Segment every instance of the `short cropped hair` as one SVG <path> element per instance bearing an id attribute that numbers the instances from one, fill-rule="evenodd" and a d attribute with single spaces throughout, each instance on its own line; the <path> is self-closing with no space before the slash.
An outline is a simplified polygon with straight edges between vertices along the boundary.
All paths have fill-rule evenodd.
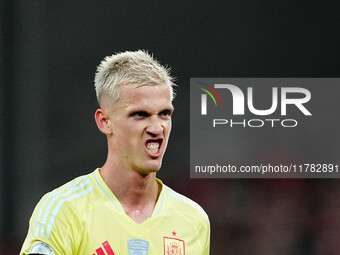
<path id="1" fill-rule="evenodd" d="M 171 94 L 171 101 L 174 97 L 174 92 L 173 87 L 177 85 L 173 83 L 174 79 L 170 74 L 170 68 L 163 66 L 147 52 L 143 50 L 133 51 L 128 51 L 105 57 L 98 67 L 95 76 L 95 86 L 97 99 L 100 106 L 101 106 L 101 100 L 103 95 L 110 95 L 114 101 L 119 100 L 119 89 L 120 85 L 132 83 L 137 86 L 150 85 L 160 85 L 164 84 L 169 86 Z"/>

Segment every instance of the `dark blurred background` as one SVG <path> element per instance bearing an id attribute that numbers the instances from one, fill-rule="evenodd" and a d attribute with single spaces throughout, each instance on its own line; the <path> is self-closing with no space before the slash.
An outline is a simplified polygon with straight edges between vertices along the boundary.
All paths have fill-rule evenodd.
<path id="1" fill-rule="evenodd" d="M 0 189 L 0 254 L 18 254 L 27 232 L 29 218 L 36 204 L 42 195 L 75 177 L 92 171 L 103 164 L 106 158 L 106 139 L 96 128 L 93 115 L 97 107 L 93 85 L 95 69 L 104 56 L 120 51 L 146 49 L 162 63 L 171 67 L 178 84 L 172 134 L 162 169 L 158 176 L 168 185 L 199 202 L 210 216 L 212 230 L 211 241 L 211 254 L 302 254 L 327 255 L 340 254 L 340 182 L 336 179 L 317 180 L 305 179 L 221 179 L 197 180 L 189 178 L 189 77 L 340 77 L 340 10 L 338 1 L 250 1 L 167 1 L 75 0 L 71 1 L 39 0 L 1 0 L 0 5 L 0 55 Z M 327 124 L 323 130 L 312 132 L 313 127 L 306 127 L 313 140 L 327 134 Z M 335 151 L 339 151 L 339 137 L 334 137 Z M 340 116 L 329 116 L 330 120 Z"/>

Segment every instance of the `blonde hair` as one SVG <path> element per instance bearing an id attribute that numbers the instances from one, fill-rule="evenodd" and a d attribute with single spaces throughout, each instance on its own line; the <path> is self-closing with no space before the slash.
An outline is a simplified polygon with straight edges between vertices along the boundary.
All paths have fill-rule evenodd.
<path id="1" fill-rule="evenodd" d="M 173 82 L 174 78 L 170 74 L 170 69 L 161 65 L 161 64 L 144 50 L 133 51 L 128 51 L 105 57 L 98 67 L 95 76 L 95 86 L 98 103 L 101 105 L 101 99 L 103 95 L 110 95 L 114 101 L 119 99 L 119 89 L 120 85 L 132 83 L 137 86 L 150 85 L 165 85 L 169 86 L 171 93 L 171 99 L 174 98 L 173 86 L 177 86 Z"/>

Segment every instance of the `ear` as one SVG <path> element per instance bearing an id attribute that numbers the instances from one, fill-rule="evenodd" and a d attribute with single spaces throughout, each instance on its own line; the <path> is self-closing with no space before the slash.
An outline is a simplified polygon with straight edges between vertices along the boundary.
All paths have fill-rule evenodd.
<path id="1" fill-rule="evenodd" d="M 111 123 L 107 114 L 106 110 L 104 109 L 97 109 L 95 113 L 95 119 L 98 129 L 103 133 L 107 135 L 108 135 L 112 134 L 112 130 Z"/>

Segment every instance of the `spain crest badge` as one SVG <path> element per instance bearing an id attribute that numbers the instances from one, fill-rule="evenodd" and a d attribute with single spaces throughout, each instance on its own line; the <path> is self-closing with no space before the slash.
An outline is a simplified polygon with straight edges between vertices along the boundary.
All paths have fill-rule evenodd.
<path id="1" fill-rule="evenodd" d="M 165 237 L 163 238 L 164 248 L 164 255 L 185 255 L 185 244 L 184 240 L 179 239 L 175 238 Z"/>

